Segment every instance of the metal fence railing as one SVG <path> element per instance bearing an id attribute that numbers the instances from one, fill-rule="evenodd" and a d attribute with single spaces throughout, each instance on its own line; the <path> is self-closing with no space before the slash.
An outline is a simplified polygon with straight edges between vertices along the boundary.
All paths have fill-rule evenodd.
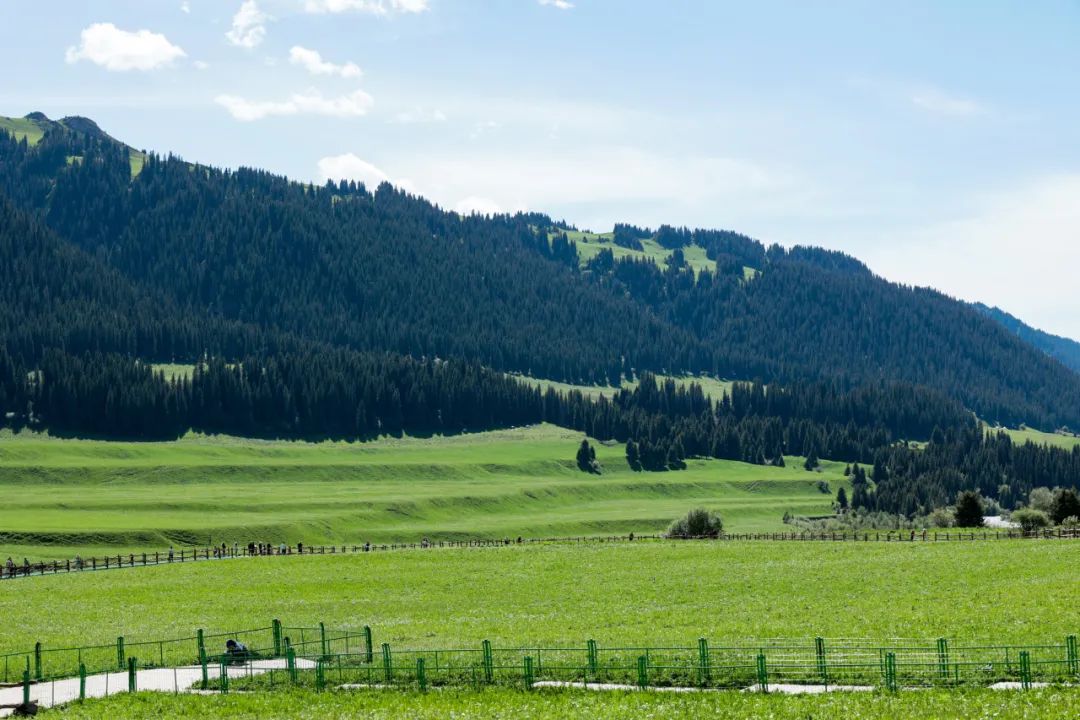
<path id="1" fill-rule="evenodd" d="M 91 674 L 124 671 L 132 658 L 137 659 L 138 666 L 144 669 L 203 665 L 224 651 L 227 640 L 235 640 L 247 648 L 250 658 L 270 659 L 284 657 L 287 647 L 293 647 L 303 658 L 358 651 L 371 651 L 371 630 L 366 626 L 359 630 L 329 629 L 322 623 L 313 627 L 286 627 L 276 619 L 268 626 L 213 633 L 207 633 L 200 629 L 188 637 L 152 640 L 134 640 L 119 635 L 114 643 L 54 648 L 39 642 L 31 650 L 0 655 L 0 684 L 21 683 L 26 675 L 33 682 Z"/>
<path id="2" fill-rule="evenodd" d="M 443 548 L 486 548 L 517 545 L 659 541 L 682 542 L 686 540 L 667 539 L 655 534 L 643 535 L 624 535 L 529 538 L 487 538 L 464 540 L 440 540 L 413 542 L 350 544 L 336 545 L 262 545 L 183 548 L 177 551 L 163 551 L 128 553 L 61 560 L 12 562 L 0 566 L 0 580 L 79 572 L 110 570 L 250 557 L 279 557 L 356 554 L 378 552 Z M 918 542 L 961 542 L 1035 539 L 1080 540 L 1080 528 L 1053 528 L 1034 531 L 981 529 L 940 531 L 914 530 L 823 532 L 724 533 L 711 541 L 847 542 L 883 542 L 887 543 Z"/>
<path id="3" fill-rule="evenodd" d="M 605 684 L 613 686 L 753 689 L 766 692 L 777 684 L 820 686 L 824 689 L 856 686 L 893 690 L 918 687 L 984 686 L 1005 682 L 1027 689 L 1034 683 L 1063 683 L 1080 681 L 1080 661 L 1075 634 L 1061 642 L 1025 645 L 955 643 L 943 638 L 932 640 L 897 639 L 885 642 L 848 639 L 762 640 L 737 643 L 711 643 L 704 638 L 688 646 L 603 646 L 592 640 L 571 646 L 497 648 L 486 640 L 477 647 L 437 649 L 395 649 L 385 643 L 372 652 L 327 653 L 306 656 L 286 647 L 286 664 L 277 668 L 262 667 L 257 675 L 230 681 L 234 689 L 266 689 L 281 686 L 300 685 L 322 689 L 328 686 L 360 686 L 403 687 L 508 685 L 528 688 L 545 684 Z M 306 657 L 308 665 L 302 668 L 296 664 Z"/>
<path id="4" fill-rule="evenodd" d="M 166 692 L 205 691 L 253 691 L 298 686 L 313 688 L 373 686 L 424 690 L 436 686 L 473 687 L 500 685 L 529 689 L 551 685 L 603 684 L 611 688 L 663 688 L 732 689 L 768 692 L 782 685 L 810 686 L 826 690 L 862 688 L 898 691 L 906 688 L 984 686 L 1002 683 L 1025 690 L 1041 683 L 1074 683 L 1080 680 L 1080 661 L 1076 634 L 1061 642 L 1021 645 L 951 642 L 946 640 L 895 639 L 883 642 L 854 639 L 774 639 L 711 643 L 705 638 L 686 646 L 602 646 L 594 640 L 563 646 L 496 647 L 486 640 L 477 646 L 440 649 L 394 649 L 387 643 L 373 647 L 371 631 L 328 630 L 323 624 L 313 627 L 288 627 L 275 620 L 270 627 L 215 634 L 198 633 L 190 638 L 109 645 L 35 650 L 0 657 L 21 666 L 19 679 L 0 692 L 20 693 L 24 702 L 53 706 L 78 699 L 147 689 Z M 209 652 L 224 637 L 240 639 L 246 647 L 234 652 Z M 75 674 L 69 674 L 72 659 L 79 660 Z"/>

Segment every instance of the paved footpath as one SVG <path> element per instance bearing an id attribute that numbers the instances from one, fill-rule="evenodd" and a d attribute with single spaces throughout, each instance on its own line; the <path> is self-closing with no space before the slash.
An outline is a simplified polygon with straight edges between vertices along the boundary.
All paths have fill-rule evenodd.
<path id="1" fill-rule="evenodd" d="M 151 691 L 177 693 L 202 692 L 196 685 L 202 681 L 201 665 L 137 670 L 136 683 L 138 691 Z M 78 700 L 80 679 L 75 677 L 33 684 L 30 688 L 30 699 L 41 707 L 52 707 Z M 124 671 L 87 675 L 85 694 L 86 698 L 98 698 L 128 692 L 128 673 Z M 248 665 L 227 668 L 229 678 L 243 678 L 264 674 L 272 670 L 286 670 L 286 659 L 257 660 Z M 0 688 L 0 706 L 20 704 L 23 699 L 23 686 Z M 212 682 L 219 680 L 220 670 L 218 666 L 212 665 L 207 668 L 208 680 Z M 313 669 L 315 665 L 314 661 L 297 658 L 296 665 L 298 669 Z M 0 709 L 0 718 L 14 714 L 12 709 Z"/>

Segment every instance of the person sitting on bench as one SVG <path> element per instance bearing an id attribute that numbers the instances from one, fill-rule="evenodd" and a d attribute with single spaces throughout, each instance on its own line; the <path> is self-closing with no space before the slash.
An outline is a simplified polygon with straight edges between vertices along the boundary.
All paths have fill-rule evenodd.
<path id="1" fill-rule="evenodd" d="M 233 639 L 229 639 L 226 643 L 226 653 L 232 662 L 245 662 L 249 657 L 249 652 L 246 646 L 242 643 Z"/>

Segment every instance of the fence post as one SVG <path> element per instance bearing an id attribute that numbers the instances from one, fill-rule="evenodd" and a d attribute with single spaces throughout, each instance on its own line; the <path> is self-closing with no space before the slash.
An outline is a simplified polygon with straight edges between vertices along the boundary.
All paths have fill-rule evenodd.
<path id="1" fill-rule="evenodd" d="M 29 705 L 30 699 L 30 671 L 28 667 L 23 674 L 23 705 Z"/>
<path id="2" fill-rule="evenodd" d="M 117 661 L 119 670 L 123 670 L 125 666 L 125 662 L 124 639 L 122 635 L 117 638 Z"/>
<path id="3" fill-rule="evenodd" d="M 281 621 L 275 618 L 272 622 L 272 628 L 274 652 L 274 657 L 280 657 L 282 654 L 282 648 L 281 644 L 282 636 L 282 630 Z"/>
<path id="4" fill-rule="evenodd" d="M 939 638 L 937 642 L 938 664 L 938 674 L 941 679 L 948 680 L 949 676 L 948 663 L 948 644 L 946 638 Z"/>
<path id="5" fill-rule="evenodd" d="M 1029 690 L 1031 686 L 1030 655 L 1028 651 L 1025 650 L 1020 652 L 1019 657 L 1019 662 L 1020 668 L 1022 689 Z"/>
<path id="6" fill-rule="evenodd" d="M 490 641 L 485 639 L 482 643 L 483 659 L 483 666 L 485 681 L 487 683 L 493 683 L 493 661 L 491 645 Z"/>
<path id="7" fill-rule="evenodd" d="M 364 662 L 368 664 L 372 663 L 373 659 L 373 653 L 372 632 L 370 626 L 364 626 L 363 632 L 364 646 Z"/>
<path id="8" fill-rule="evenodd" d="M 589 675 L 595 678 L 598 671 L 597 645 L 595 639 L 589 639 L 587 642 L 587 657 L 588 671 Z"/>
<path id="9" fill-rule="evenodd" d="M 86 671 L 85 664 L 81 663 L 79 665 L 79 699 L 84 701 L 86 690 Z"/>
<path id="10" fill-rule="evenodd" d="M 885 658 L 885 681 L 887 689 L 894 692 L 897 690 L 895 652 L 887 652 Z"/>
<path id="11" fill-rule="evenodd" d="M 640 689 L 646 689 L 648 686 L 648 660 L 646 656 L 639 656 L 637 663 L 637 684 Z"/>
<path id="12" fill-rule="evenodd" d="M 534 683 L 534 674 L 532 674 L 532 655 L 525 655 L 525 690 L 532 690 L 532 683 Z"/>
<path id="13" fill-rule="evenodd" d="M 418 686 L 421 692 L 426 692 L 427 688 L 427 683 L 425 669 L 425 661 L 423 657 L 419 657 L 417 661 L 416 669 Z"/>
<path id="14" fill-rule="evenodd" d="M 1077 643 L 1077 639 L 1076 635 L 1069 635 L 1066 640 L 1069 673 L 1072 675 L 1080 674 L 1080 657 L 1078 657 Z"/>
<path id="15" fill-rule="evenodd" d="M 710 657 L 707 640 L 704 638 L 699 638 L 698 644 L 699 660 L 699 683 L 703 686 L 707 686 L 711 684 L 711 672 Z"/>
<path id="16" fill-rule="evenodd" d="M 827 685 L 828 680 L 825 641 L 823 637 L 817 637 L 815 640 L 816 659 L 818 674 L 822 681 Z"/>
<path id="17" fill-rule="evenodd" d="M 291 646 L 286 648 L 286 665 L 291 683 L 295 684 L 298 679 L 298 675 L 296 665 L 295 651 Z"/>
<path id="18" fill-rule="evenodd" d="M 325 624 L 320 621 L 319 627 L 320 631 L 321 653 L 322 656 L 325 657 L 329 655 L 329 651 L 327 639 L 326 634 Z"/>
<path id="19" fill-rule="evenodd" d="M 383 643 L 382 646 L 383 668 L 384 672 L 384 680 L 387 685 L 392 684 L 392 672 L 391 651 L 388 643 Z"/>
<path id="20" fill-rule="evenodd" d="M 220 660 L 220 666 L 219 687 L 221 694 L 227 694 L 229 690 L 228 663 L 226 657 L 222 656 Z"/>
<path id="21" fill-rule="evenodd" d="M 204 632 L 201 628 L 197 630 L 196 640 L 197 642 L 197 653 L 199 657 L 203 657 L 205 654 L 205 649 Z"/>
<path id="22" fill-rule="evenodd" d="M 761 692 L 765 693 L 769 693 L 768 684 L 768 675 L 767 662 L 764 653 L 759 653 L 757 657 L 757 672 L 758 682 Z"/>
<path id="23" fill-rule="evenodd" d="M 42 666 L 42 645 L 40 641 L 35 643 L 34 654 L 34 676 L 36 681 L 41 681 L 43 677 Z"/>
<path id="24" fill-rule="evenodd" d="M 209 682 L 208 673 L 208 661 L 205 649 L 204 647 L 199 647 L 199 656 L 201 671 L 201 688 L 205 691 L 208 687 Z"/>
<path id="25" fill-rule="evenodd" d="M 326 686 L 325 671 L 325 658 L 319 658 L 316 662 L 316 689 L 320 691 L 324 690 Z"/>

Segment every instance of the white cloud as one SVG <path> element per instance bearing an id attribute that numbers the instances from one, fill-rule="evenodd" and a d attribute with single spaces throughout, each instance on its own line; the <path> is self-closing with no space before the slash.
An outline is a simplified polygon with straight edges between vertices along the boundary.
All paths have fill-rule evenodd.
<path id="1" fill-rule="evenodd" d="M 272 116 L 289 116 L 307 114 L 341 117 L 353 117 L 366 115 L 374 103 L 372 97 L 362 90 L 357 90 L 349 94 L 334 98 L 326 98 L 318 90 L 312 90 L 305 93 L 297 93 L 282 101 L 259 101 L 231 95 L 220 95 L 214 100 L 223 107 L 236 119 L 242 121 L 253 121 Z"/>
<path id="2" fill-rule="evenodd" d="M 551 6 L 563 10 L 570 9 L 574 7 L 573 3 L 566 0 L 538 0 L 540 5 L 545 6 Z"/>
<path id="3" fill-rule="evenodd" d="M 319 178 L 322 182 L 343 180 L 351 180 L 364 183 L 369 189 L 373 189 L 383 182 L 389 182 L 390 178 L 383 170 L 351 153 L 341 155 L 325 157 L 318 161 Z"/>
<path id="4" fill-rule="evenodd" d="M 321 182 L 345 180 L 351 180 L 364 183 L 368 190 L 372 191 L 384 182 L 388 182 L 407 192 L 416 193 L 415 186 L 406 178 L 391 179 L 388 174 L 378 167 L 364 160 L 351 152 L 340 155 L 324 157 L 318 161 L 318 174 Z"/>
<path id="5" fill-rule="evenodd" d="M 354 63 L 350 62 L 340 65 L 325 61 L 317 51 L 297 46 L 293 46 L 290 51 L 290 63 L 301 66 L 311 74 L 316 75 L 334 75 L 344 78 L 359 78 L 362 74 L 361 69 Z"/>
<path id="6" fill-rule="evenodd" d="M 79 45 L 70 47 L 66 50 L 66 62 L 71 63 L 86 60 L 112 71 L 124 71 L 135 70 L 146 71 L 168 66 L 187 55 L 181 48 L 173 44 L 162 34 L 154 33 L 144 29 L 133 32 L 122 30 L 111 23 L 95 23 L 82 30 Z"/>
<path id="7" fill-rule="evenodd" d="M 443 111 L 439 109 L 428 110 L 421 108 L 414 108 L 414 109 L 403 111 L 396 114 L 394 118 L 394 122 L 402 124 L 437 123 L 446 121 L 447 117 Z"/>
<path id="8" fill-rule="evenodd" d="M 928 87 L 915 90 L 909 100 L 918 108 L 936 114 L 950 116 L 967 116 L 985 113 L 985 108 L 979 103 L 973 100 L 950 95 L 937 88 Z"/>
<path id="9" fill-rule="evenodd" d="M 198 70 L 205 70 L 210 67 L 209 63 L 200 60 L 193 63 L 194 67 Z"/>
<path id="10" fill-rule="evenodd" d="M 429 0 L 305 0 L 305 10 L 310 13 L 339 13 L 352 11 L 384 16 L 394 13 L 420 13 L 429 10 Z"/>
<path id="11" fill-rule="evenodd" d="M 479 214 L 488 216 L 503 213 L 502 207 L 495 201 L 489 198 L 477 196 L 469 196 L 456 203 L 454 207 L 455 211 L 463 215 Z"/>
<path id="12" fill-rule="evenodd" d="M 266 31 L 265 23 L 271 18 L 258 8 L 256 0 L 244 0 L 233 18 L 231 29 L 225 34 L 229 41 L 236 46 L 251 49 L 261 44 L 265 37 Z"/>
<path id="13" fill-rule="evenodd" d="M 1065 289 L 1075 287 L 1075 268 L 1080 266 L 1080 172 L 1039 178 L 1006 191 L 987 194 L 975 199 L 975 208 L 962 218 L 889 234 L 861 252 L 864 258 L 876 271 L 893 280 L 923 286 L 931 286 L 960 298 L 999 306 L 1042 329 L 1080 339 L 1080 294 Z"/>
<path id="14" fill-rule="evenodd" d="M 475 140 L 488 133 L 501 127 L 501 123 L 494 120 L 486 120 L 475 123 L 469 137 L 473 140 Z"/>
<path id="15" fill-rule="evenodd" d="M 189 2 L 186 0 L 180 4 L 180 10 L 186 14 L 190 14 L 191 10 Z"/>

